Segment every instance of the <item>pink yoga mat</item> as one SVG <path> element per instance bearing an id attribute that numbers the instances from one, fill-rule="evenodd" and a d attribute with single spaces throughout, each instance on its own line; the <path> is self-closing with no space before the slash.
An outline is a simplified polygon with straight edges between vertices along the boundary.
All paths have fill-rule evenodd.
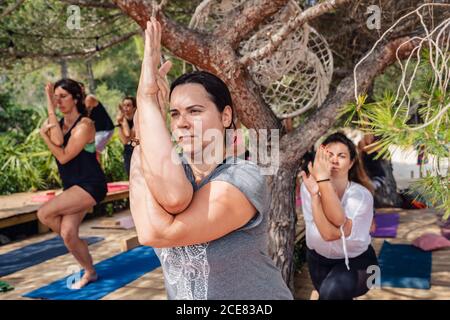
<path id="1" fill-rule="evenodd" d="M 130 187 L 126 184 L 112 184 L 108 183 L 107 185 L 108 189 L 108 192 L 115 192 L 119 191 L 128 190 L 129 188 Z"/>
<path id="2" fill-rule="evenodd" d="M 34 195 L 31 200 L 33 202 L 46 202 L 52 199 L 56 196 L 55 193 L 56 192 L 47 192 L 46 194 Z"/>

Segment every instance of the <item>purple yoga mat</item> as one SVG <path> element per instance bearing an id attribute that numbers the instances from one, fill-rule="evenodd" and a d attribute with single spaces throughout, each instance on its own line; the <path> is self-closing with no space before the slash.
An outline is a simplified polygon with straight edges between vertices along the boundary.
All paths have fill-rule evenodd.
<path id="1" fill-rule="evenodd" d="M 371 233 L 372 237 L 387 238 L 394 238 L 396 237 L 399 220 L 399 213 L 393 213 L 391 214 L 375 214 L 375 218 L 376 228 L 375 232 Z"/>

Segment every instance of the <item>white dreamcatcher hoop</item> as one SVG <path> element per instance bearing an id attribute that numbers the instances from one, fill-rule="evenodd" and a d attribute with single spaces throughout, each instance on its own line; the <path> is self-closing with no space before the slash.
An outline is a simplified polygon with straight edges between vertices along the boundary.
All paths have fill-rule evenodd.
<path id="1" fill-rule="evenodd" d="M 333 71 L 333 57 L 328 45 L 324 38 L 314 29 L 307 24 L 303 24 L 299 29 L 289 35 L 273 53 L 258 61 L 253 61 L 248 68 L 253 80 L 260 86 L 263 98 L 280 119 L 292 118 L 302 114 L 309 109 L 322 103 L 327 95 Z M 218 27 L 225 17 L 234 11 L 239 12 L 245 4 L 245 0 L 205 0 L 197 8 L 191 20 L 190 27 L 202 31 L 211 31 Z M 295 1 L 291 0 L 288 5 L 252 34 L 250 38 L 242 43 L 239 49 L 239 53 L 244 56 L 266 45 L 270 40 L 270 35 L 274 33 L 293 16 L 302 10 Z"/>

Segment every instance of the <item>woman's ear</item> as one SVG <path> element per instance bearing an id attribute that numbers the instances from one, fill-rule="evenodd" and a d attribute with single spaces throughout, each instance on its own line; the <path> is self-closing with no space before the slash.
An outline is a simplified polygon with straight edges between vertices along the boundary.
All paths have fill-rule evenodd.
<path id="1" fill-rule="evenodd" d="M 224 109 L 222 113 L 222 121 L 223 125 L 225 128 L 229 128 L 231 126 L 233 118 L 233 111 L 232 109 L 228 104 Z"/>

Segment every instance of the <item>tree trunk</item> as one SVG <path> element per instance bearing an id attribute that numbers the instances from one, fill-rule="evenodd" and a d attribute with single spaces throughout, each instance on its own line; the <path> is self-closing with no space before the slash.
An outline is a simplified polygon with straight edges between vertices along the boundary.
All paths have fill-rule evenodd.
<path id="1" fill-rule="evenodd" d="M 60 65 L 61 78 L 63 79 L 68 78 L 68 69 L 67 60 L 63 59 L 61 59 L 59 63 Z"/>
<path id="2" fill-rule="evenodd" d="M 269 247 L 269 253 L 277 266 L 281 268 L 282 274 L 292 293 L 294 293 L 294 271 L 293 258 L 295 242 L 295 228 L 297 220 L 295 209 L 295 200 L 296 170 L 291 168 L 280 167 L 276 175 L 268 176 L 268 182 L 271 189 L 271 195 L 269 233 L 270 238 Z"/>
<path id="3" fill-rule="evenodd" d="M 90 93 L 95 95 L 96 87 L 95 85 L 95 81 L 92 68 L 92 63 L 90 59 L 88 59 L 87 61 L 86 59 L 86 64 L 88 80 L 88 84 Z"/>

